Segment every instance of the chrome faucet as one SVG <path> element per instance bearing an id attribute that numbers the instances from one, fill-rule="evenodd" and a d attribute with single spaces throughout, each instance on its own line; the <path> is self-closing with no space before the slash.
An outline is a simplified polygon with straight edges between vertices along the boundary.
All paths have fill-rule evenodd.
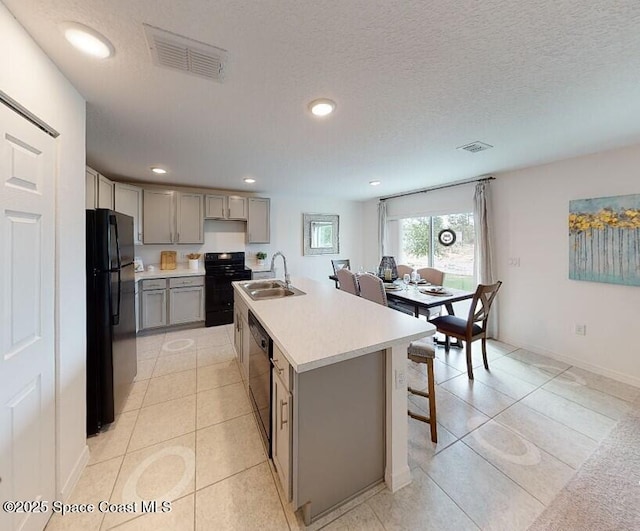
<path id="1" fill-rule="evenodd" d="M 283 260 L 284 266 L 284 272 L 285 286 L 288 290 L 290 287 L 290 277 L 288 271 L 286 258 L 282 252 L 278 251 L 272 257 L 270 269 L 274 272 L 274 266 L 275 260 L 277 256 L 281 256 Z"/>

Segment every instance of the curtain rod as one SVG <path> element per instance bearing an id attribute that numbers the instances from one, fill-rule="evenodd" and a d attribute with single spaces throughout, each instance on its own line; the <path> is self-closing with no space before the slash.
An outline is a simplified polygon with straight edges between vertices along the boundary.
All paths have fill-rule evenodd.
<path id="1" fill-rule="evenodd" d="M 492 176 L 482 177 L 482 178 L 466 180 L 443 185 L 426 188 L 409 192 L 397 194 L 379 198 L 380 201 L 384 201 L 395 198 L 424 193 L 437 190 L 449 188 L 476 182 L 484 182 L 494 180 L 496 178 Z"/>

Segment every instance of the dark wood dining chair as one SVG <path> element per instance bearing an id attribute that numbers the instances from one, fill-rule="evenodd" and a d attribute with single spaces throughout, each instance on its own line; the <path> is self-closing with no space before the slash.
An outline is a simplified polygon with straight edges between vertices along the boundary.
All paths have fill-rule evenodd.
<path id="1" fill-rule="evenodd" d="M 350 270 L 350 260 L 348 259 L 341 259 L 339 260 L 331 260 L 334 276 L 337 276 L 337 273 L 340 269 L 345 268 L 349 270 Z M 338 290 L 339 287 L 339 283 L 336 279 L 335 282 L 335 286 Z"/>
<path id="2" fill-rule="evenodd" d="M 441 316 L 429 321 L 437 327 L 437 331 L 445 335 L 445 351 L 448 352 L 450 347 L 450 336 L 465 341 L 467 369 L 469 379 L 473 379 L 471 345 L 473 341 L 482 340 L 482 351 L 485 370 L 489 370 L 486 349 L 486 334 L 490 308 L 503 282 L 499 281 L 491 285 L 478 285 L 472 301 L 467 320 L 451 315 Z"/>

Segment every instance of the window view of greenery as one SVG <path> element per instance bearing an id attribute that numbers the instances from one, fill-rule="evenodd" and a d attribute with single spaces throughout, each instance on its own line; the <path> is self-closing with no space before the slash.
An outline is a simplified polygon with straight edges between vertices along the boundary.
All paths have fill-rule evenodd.
<path id="1" fill-rule="evenodd" d="M 424 267 L 433 267 L 445 272 L 444 286 L 471 290 L 475 289 L 474 276 L 474 258 L 475 236 L 473 214 L 469 213 L 427 217 L 409 218 L 400 220 L 401 244 L 400 263 L 409 265 L 417 269 Z M 454 244 L 447 247 L 438 242 L 438 233 L 444 229 L 452 229 L 456 235 L 456 240 Z"/>

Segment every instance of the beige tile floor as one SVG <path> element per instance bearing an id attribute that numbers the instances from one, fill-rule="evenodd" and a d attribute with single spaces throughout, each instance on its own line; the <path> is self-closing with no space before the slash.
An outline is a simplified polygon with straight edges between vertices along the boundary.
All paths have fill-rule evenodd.
<path id="1" fill-rule="evenodd" d="M 414 481 L 394 495 L 381 484 L 310 526 L 331 530 L 526 529 L 595 449 L 640 392 L 640 390 L 545 357 L 495 341 L 489 347 L 490 372 L 483 369 L 478 347 L 474 349 L 475 382 L 467 379 L 464 353 L 454 349 L 448 354 L 438 347 L 435 365 L 439 444 L 430 442 L 428 426 L 409 418 L 409 463 Z M 74 503 L 95 503 L 104 500 L 114 505 L 143 500 L 171 501 L 171 512 L 112 512 L 52 517 L 47 530 L 204 530 L 301 529 L 301 520 L 282 500 L 278 479 L 264 452 L 234 356 L 232 326 L 172 331 L 143 336 L 138 339 L 139 372 L 123 413 L 103 433 L 88 440 L 91 458 L 70 500 Z M 422 389 L 426 387 L 425 367 L 409 363 L 409 384 Z M 428 409 L 425 399 L 410 395 L 411 408 Z"/>

